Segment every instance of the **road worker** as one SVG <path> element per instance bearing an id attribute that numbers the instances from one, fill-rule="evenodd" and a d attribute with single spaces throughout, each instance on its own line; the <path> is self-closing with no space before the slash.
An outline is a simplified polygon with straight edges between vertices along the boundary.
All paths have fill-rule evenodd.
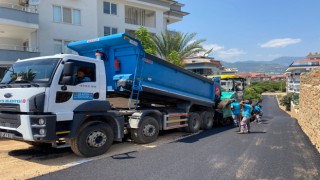
<path id="1" fill-rule="evenodd" d="M 243 117 L 240 124 L 240 132 L 238 132 L 239 134 L 250 133 L 250 120 L 252 109 L 252 107 L 248 100 L 244 101 L 240 101 L 242 102 L 240 103 L 242 108 L 242 117 Z"/>
<path id="2" fill-rule="evenodd" d="M 253 110 L 255 118 L 255 122 L 258 122 L 256 123 L 261 124 L 262 123 L 262 119 L 261 118 L 263 113 L 261 107 L 259 105 L 255 105 L 253 108 Z"/>
<path id="3" fill-rule="evenodd" d="M 240 103 L 234 99 L 232 99 L 231 107 L 232 113 L 232 117 L 234 122 L 234 126 L 237 127 L 241 126 L 240 125 Z"/>

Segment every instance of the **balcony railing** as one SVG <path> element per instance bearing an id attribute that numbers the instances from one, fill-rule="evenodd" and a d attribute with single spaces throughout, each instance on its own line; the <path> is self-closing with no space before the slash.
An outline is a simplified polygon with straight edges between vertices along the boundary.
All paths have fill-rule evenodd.
<path id="1" fill-rule="evenodd" d="M 14 50 L 19 51 L 34 52 L 39 52 L 38 48 L 33 48 L 26 46 L 9 45 L 7 44 L 0 44 L 0 49 L 5 50 Z"/>
<path id="2" fill-rule="evenodd" d="M 37 7 L 35 6 L 23 6 L 15 4 L 6 3 L 0 2 L 0 7 L 8 8 L 13 9 L 14 9 L 27 12 L 34 13 L 38 13 Z"/>
<path id="3" fill-rule="evenodd" d="M 125 23 L 136 25 L 140 25 L 144 26 L 146 24 L 143 22 L 137 23 L 140 22 L 136 19 L 132 18 L 127 18 L 126 16 L 125 21 Z"/>

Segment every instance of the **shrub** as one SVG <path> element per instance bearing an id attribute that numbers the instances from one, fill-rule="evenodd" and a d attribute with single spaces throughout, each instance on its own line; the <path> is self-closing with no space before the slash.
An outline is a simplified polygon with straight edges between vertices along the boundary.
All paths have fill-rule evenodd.
<path id="1" fill-rule="evenodd" d="M 286 108 L 286 110 L 290 111 L 291 109 L 291 101 L 294 100 L 298 100 L 299 98 L 299 94 L 293 93 L 288 93 L 287 95 L 283 96 L 280 100 L 280 105 L 285 106 Z"/>

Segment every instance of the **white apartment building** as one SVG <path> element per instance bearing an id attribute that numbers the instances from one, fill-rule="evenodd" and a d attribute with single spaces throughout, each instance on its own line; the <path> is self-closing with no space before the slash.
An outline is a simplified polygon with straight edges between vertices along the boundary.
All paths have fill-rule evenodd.
<path id="1" fill-rule="evenodd" d="M 300 93 L 300 75 L 301 73 L 310 72 L 313 68 L 318 67 L 320 66 L 320 55 L 319 53 L 315 53 L 315 54 L 310 53 L 305 59 L 301 60 L 297 60 L 295 61 L 290 65 L 286 71 L 287 81 L 287 93 L 293 92 L 294 93 Z"/>
<path id="2" fill-rule="evenodd" d="M 173 0 L 0 0 L 0 79 L 4 70 L 18 59 L 61 53 L 73 53 L 65 46 L 70 42 L 78 40 L 98 37 L 117 33 L 126 32 L 131 35 L 140 26 L 145 26 L 151 33 L 158 34 L 167 29 L 168 25 L 182 20 L 183 16 L 189 14 L 180 10 L 185 5 Z"/>
<path id="3" fill-rule="evenodd" d="M 184 58 L 183 60 L 184 68 L 204 76 L 215 75 L 220 75 L 224 69 L 224 68 L 219 60 L 216 60 L 212 57 L 198 56 L 200 57 L 192 57 Z"/>

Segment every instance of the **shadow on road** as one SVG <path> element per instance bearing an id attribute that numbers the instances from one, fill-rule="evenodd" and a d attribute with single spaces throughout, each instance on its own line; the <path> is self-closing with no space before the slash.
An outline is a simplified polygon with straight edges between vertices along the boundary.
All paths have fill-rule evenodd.
<path id="1" fill-rule="evenodd" d="M 122 160 L 132 159 L 137 158 L 132 156 L 129 154 L 134 153 L 138 151 L 130 151 L 132 152 L 121 153 L 123 154 L 118 154 L 111 156 L 112 159 L 121 160 Z"/>
<path id="2" fill-rule="evenodd" d="M 14 157 L 26 160 L 48 160 L 57 158 L 65 156 L 69 154 L 72 154 L 72 152 L 70 148 L 66 148 L 58 149 L 50 147 L 31 147 L 27 149 L 25 149 L 13 150 L 7 153 L 11 156 L 15 156 Z"/>
<path id="3" fill-rule="evenodd" d="M 259 131 L 252 131 L 248 134 L 263 134 L 267 132 Z"/>
<path id="4" fill-rule="evenodd" d="M 223 132 L 234 128 L 234 126 L 233 125 L 229 125 L 227 126 L 220 127 L 216 127 L 214 128 L 209 130 L 203 131 L 201 133 L 188 137 L 182 139 L 175 142 L 192 143 L 193 143 L 200 140 L 200 139 L 205 138 L 209 136 Z"/>
<path id="5" fill-rule="evenodd" d="M 269 120 L 274 118 L 271 116 L 267 116 L 263 115 L 262 118 L 262 120 L 268 121 L 266 120 L 270 119 Z"/>

